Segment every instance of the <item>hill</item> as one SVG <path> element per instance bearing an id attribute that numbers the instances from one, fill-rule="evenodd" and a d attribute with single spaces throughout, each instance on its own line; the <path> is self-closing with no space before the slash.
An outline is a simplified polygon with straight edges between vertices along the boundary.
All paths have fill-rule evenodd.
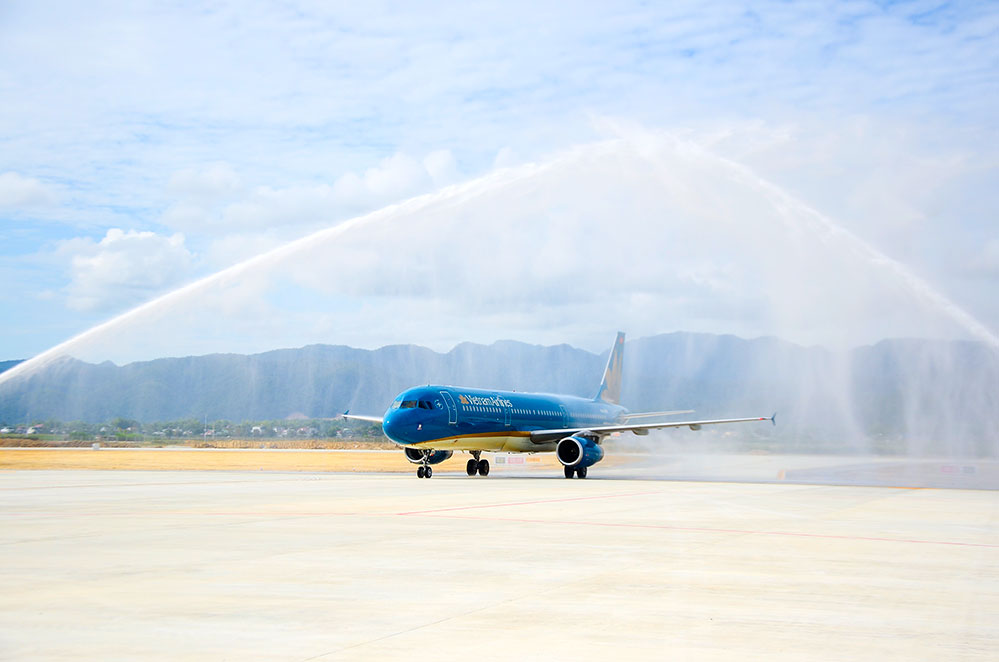
<path id="1" fill-rule="evenodd" d="M 622 402 L 632 410 L 694 409 L 700 417 L 766 415 L 778 410 L 780 426 L 770 432 L 754 431 L 806 447 L 894 445 L 903 439 L 909 450 L 929 454 L 942 447 L 961 454 L 995 454 L 999 443 L 999 355 L 980 343 L 918 340 L 890 340 L 844 352 L 797 345 L 774 338 L 745 339 L 724 335 L 674 333 L 628 341 Z M 104 421 L 118 416 L 143 421 L 195 418 L 245 420 L 280 418 L 289 416 L 332 417 L 348 409 L 357 413 L 381 414 L 397 393 L 412 385 L 432 383 L 484 386 L 507 390 L 554 392 L 593 396 L 607 357 L 563 345 L 546 347 L 504 340 L 488 346 L 464 342 L 445 354 L 409 344 L 366 350 L 323 344 L 251 355 L 219 354 L 138 362 L 121 366 L 62 358 L 32 375 L 0 385 L 0 423 L 46 419 Z"/>

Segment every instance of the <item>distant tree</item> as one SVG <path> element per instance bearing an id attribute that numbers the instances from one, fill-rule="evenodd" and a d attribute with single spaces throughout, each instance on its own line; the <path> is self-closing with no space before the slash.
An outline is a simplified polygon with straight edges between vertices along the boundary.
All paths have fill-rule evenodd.
<path id="1" fill-rule="evenodd" d="M 128 419 L 119 417 L 112 420 L 109 425 L 113 430 L 126 431 L 130 429 L 137 430 L 141 428 L 141 424 L 137 421 L 133 419 Z"/>

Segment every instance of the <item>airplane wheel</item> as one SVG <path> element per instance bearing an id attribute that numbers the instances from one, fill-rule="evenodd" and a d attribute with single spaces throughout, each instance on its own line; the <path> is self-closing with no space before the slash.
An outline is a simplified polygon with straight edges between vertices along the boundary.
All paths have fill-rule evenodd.
<path id="1" fill-rule="evenodd" d="M 421 465 L 417 470 L 417 474 L 418 478 L 424 478 L 425 474 L 425 467 Z"/>
<path id="2" fill-rule="evenodd" d="M 488 476 L 490 468 L 488 460 L 484 459 L 478 461 L 477 468 L 480 476 Z"/>
<path id="3" fill-rule="evenodd" d="M 585 479 L 587 476 L 587 468 L 585 467 L 581 467 L 577 469 L 576 468 L 576 473 L 577 477 L 581 479 Z"/>
<path id="4" fill-rule="evenodd" d="M 426 466 L 425 468 L 424 477 L 429 479 L 430 478 L 431 478 L 433 474 L 433 470 L 430 466 Z"/>
<path id="5" fill-rule="evenodd" d="M 573 477 L 575 471 L 573 467 L 568 466 L 564 466 L 564 472 L 565 478 L 570 479 Z"/>
<path id="6" fill-rule="evenodd" d="M 468 476 L 474 476 L 477 471 L 478 462 L 474 459 L 469 459 L 466 465 L 466 472 Z"/>

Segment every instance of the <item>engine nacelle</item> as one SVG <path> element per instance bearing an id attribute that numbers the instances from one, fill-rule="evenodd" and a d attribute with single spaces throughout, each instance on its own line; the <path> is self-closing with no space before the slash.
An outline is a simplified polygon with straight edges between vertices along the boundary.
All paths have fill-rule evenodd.
<path id="1" fill-rule="evenodd" d="M 409 447 L 403 449 L 406 457 L 409 462 L 415 464 L 423 464 L 424 460 L 424 451 L 421 449 Z M 452 457 L 454 451 L 448 451 L 436 450 L 431 452 L 429 459 L 428 464 L 433 465 L 438 464 Z"/>
<path id="2" fill-rule="evenodd" d="M 586 437 L 575 435 L 563 439 L 558 442 L 556 449 L 556 457 L 562 465 L 575 468 L 585 468 L 597 463 L 604 457 L 604 451 L 596 442 Z"/>

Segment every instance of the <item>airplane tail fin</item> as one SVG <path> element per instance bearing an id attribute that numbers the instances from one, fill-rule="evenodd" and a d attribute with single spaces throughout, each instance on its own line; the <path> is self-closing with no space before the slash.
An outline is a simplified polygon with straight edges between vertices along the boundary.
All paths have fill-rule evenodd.
<path id="1" fill-rule="evenodd" d="M 598 392 L 593 400 L 602 401 L 611 404 L 618 404 L 620 399 L 622 379 L 623 356 L 625 337 L 624 332 L 618 332 L 616 340 L 610 354 Z"/>

